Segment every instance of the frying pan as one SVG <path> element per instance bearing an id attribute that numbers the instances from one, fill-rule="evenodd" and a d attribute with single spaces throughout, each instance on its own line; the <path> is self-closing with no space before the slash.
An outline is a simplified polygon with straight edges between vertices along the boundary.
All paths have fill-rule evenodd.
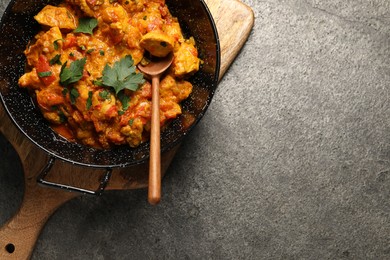
<path id="1" fill-rule="evenodd" d="M 47 4 L 47 0 L 12 0 L 5 11 L 0 24 L 0 75 L 0 97 L 4 107 L 13 122 L 22 133 L 36 145 L 50 155 L 49 163 L 42 172 L 42 176 L 46 175 L 54 161 L 58 159 L 74 164 L 83 166 L 108 169 L 107 178 L 111 169 L 117 167 L 124 167 L 144 163 L 149 157 L 149 143 L 145 142 L 135 149 L 125 145 L 108 150 L 95 149 L 76 143 L 67 141 L 52 130 L 26 90 L 19 87 L 17 83 L 19 78 L 24 72 L 26 59 L 23 52 L 28 43 L 40 29 L 40 25 L 32 18 Z M 161 152 L 169 151 L 179 144 L 186 135 L 190 132 L 203 116 L 211 101 L 217 86 L 220 67 L 220 49 L 217 31 L 214 21 L 206 5 L 203 0 L 167 0 L 166 2 L 173 16 L 178 18 L 185 36 L 193 36 L 196 41 L 200 57 L 204 62 L 199 71 L 188 80 L 193 84 L 193 91 L 189 98 L 182 103 L 183 115 L 174 120 L 161 133 Z M 194 117 L 194 121 L 188 128 L 184 122 L 187 115 Z M 103 189 L 106 183 L 102 182 L 99 189 Z M 58 0 L 49 2 L 51 4 L 59 4 Z"/>

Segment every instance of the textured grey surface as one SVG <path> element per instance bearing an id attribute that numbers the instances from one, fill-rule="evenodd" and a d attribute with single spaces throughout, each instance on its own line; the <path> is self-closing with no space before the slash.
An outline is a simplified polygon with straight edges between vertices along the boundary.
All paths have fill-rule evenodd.
<path id="1" fill-rule="evenodd" d="M 254 10 L 256 22 L 248 41 L 224 77 L 205 117 L 186 140 L 171 166 L 163 183 L 163 196 L 161 205 L 154 207 L 147 205 L 145 190 L 113 192 L 98 198 L 85 197 L 71 201 L 58 210 L 45 226 L 34 251 L 33 259 L 390 259 L 390 111 L 389 96 L 390 62 L 390 2 L 386 0 L 359 1 L 353 0 L 281 0 L 277 1 L 243 0 Z M 2 141 L 0 152 L 0 224 L 12 215 L 21 199 L 23 186 L 21 169 L 11 166 L 10 161 L 16 159 Z"/>

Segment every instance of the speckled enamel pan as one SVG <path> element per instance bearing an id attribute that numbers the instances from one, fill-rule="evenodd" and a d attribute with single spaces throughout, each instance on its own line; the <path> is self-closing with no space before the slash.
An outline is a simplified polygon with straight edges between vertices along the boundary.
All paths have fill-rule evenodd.
<path id="1" fill-rule="evenodd" d="M 0 96 L 5 109 L 19 130 L 35 144 L 54 158 L 62 160 L 79 165 L 102 168 L 124 167 L 141 163 L 149 158 L 149 142 L 143 143 L 137 148 L 131 148 L 127 146 L 122 146 L 109 150 L 98 150 L 67 141 L 53 131 L 45 120 L 27 92 L 19 87 L 17 83 L 19 78 L 24 72 L 26 59 L 23 53 L 27 44 L 41 28 L 33 18 L 48 2 L 47 0 L 12 0 L 8 6 L 1 20 L 0 36 Z M 182 122 L 184 117 L 176 118 L 161 134 L 161 144 L 162 152 L 170 150 L 182 140 L 200 120 L 206 111 L 211 101 L 217 86 L 220 66 L 220 50 L 218 36 L 215 24 L 209 11 L 203 0 L 167 0 L 166 2 L 173 15 L 178 17 L 185 35 L 191 35 L 195 38 L 201 59 L 204 61 L 200 71 L 190 79 L 194 86 L 193 92 L 183 104 L 183 114 L 190 114 L 195 116 L 195 121 L 189 128 L 185 128 Z"/>

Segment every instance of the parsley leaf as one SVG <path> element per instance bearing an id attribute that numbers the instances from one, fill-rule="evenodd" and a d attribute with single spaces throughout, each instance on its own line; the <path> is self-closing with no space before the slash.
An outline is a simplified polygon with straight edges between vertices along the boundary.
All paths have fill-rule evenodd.
<path id="1" fill-rule="evenodd" d="M 91 108 L 92 104 L 92 98 L 93 92 L 91 91 L 88 92 L 88 97 L 86 103 L 86 109 L 89 110 Z"/>
<path id="2" fill-rule="evenodd" d="M 122 110 L 118 112 L 124 113 L 129 107 L 130 97 L 126 95 L 122 90 L 117 96 L 120 101 L 122 105 Z"/>
<path id="3" fill-rule="evenodd" d="M 83 17 L 85 18 L 80 18 L 79 21 L 78 27 L 73 31 L 76 33 L 80 33 L 93 34 L 93 30 L 98 24 L 98 20 L 94 18 Z"/>
<path id="4" fill-rule="evenodd" d="M 68 89 L 66 88 L 65 87 L 62 91 L 63 96 L 64 96 L 65 98 L 68 93 Z"/>
<path id="5" fill-rule="evenodd" d="M 60 54 L 56 54 L 49 62 L 50 65 L 59 64 L 57 65 L 62 65 L 61 61 L 60 60 L 61 56 Z"/>
<path id="6" fill-rule="evenodd" d="M 108 98 L 109 100 L 111 95 L 110 92 L 107 90 L 102 90 L 104 91 L 99 92 L 99 96 L 103 99 L 107 100 Z"/>
<path id="7" fill-rule="evenodd" d="M 82 58 L 71 63 L 69 67 L 66 67 L 67 62 L 64 63 L 61 68 L 60 75 L 60 83 L 65 86 L 70 85 L 68 84 L 74 83 L 78 81 L 82 78 L 83 74 L 84 67 L 86 62 L 86 58 Z"/>
<path id="8" fill-rule="evenodd" d="M 77 89 L 73 88 L 70 91 L 70 96 L 71 104 L 75 104 L 76 100 L 80 95 Z"/>
<path id="9" fill-rule="evenodd" d="M 103 85 L 114 88 L 116 94 L 118 94 L 121 90 L 126 89 L 133 90 L 131 91 L 136 91 L 140 85 L 144 83 L 143 74 L 141 73 L 136 73 L 136 67 L 133 65 L 134 61 L 130 55 L 126 55 L 125 57 L 118 61 L 117 60 L 111 68 L 108 64 L 104 67 L 102 80 Z"/>
<path id="10" fill-rule="evenodd" d="M 41 77 L 47 77 L 52 75 L 52 72 L 50 71 L 46 71 L 42 72 L 38 72 L 38 76 Z"/>
<path id="11" fill-rule="evenodd" d="M 59 109 L 58 113 L 60 120 L 61 123 L 63 123 L 67 122 L 67 118 L 65 114 L 60 110 Z"/>
<path id="12" fill-rule="evenodd" d="M 93 80 L 93 84 L 97 86 L 101 86 L 102 87 L 103 86 L 102 79 L 100 78 Z"/>
<path id="13" fill-rule="evenodd" d="M 58 39 L 54 41 L 53 44 L 54 49 L 57 50 L 59 49 L 59 46 L 58 41 L 64 41 L 64 39 Z"/>

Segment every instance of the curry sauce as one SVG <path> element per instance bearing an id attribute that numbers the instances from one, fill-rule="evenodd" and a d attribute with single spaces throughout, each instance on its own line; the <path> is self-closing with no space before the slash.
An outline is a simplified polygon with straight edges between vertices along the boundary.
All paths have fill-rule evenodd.
<path id="1" fill-rule="evenodd" d="M 199 58 L 194 39 L 184 37 L 177 19 L 172 16 L 164 0 L 68 0 L 57 6 L 47 5 L 33 18 L 42 25 L 42 29 L 26 48 L 25 53 L 29 70 L 19 79 L 19 87 L 28 88 L 34 94 L 37 103 L 45 119 L 49 121 L 53 129 L 70 141 L 76 141 L 91 147 L 107 149 L 116 145 L 128 145 L 134 148 L 148 139 L 150 129 L 151 109 L 151 83 L 135 68 L 138 63 L 146 64 L 153 56 L 164 57 L 173 51 L 174 57 L 172 65 L 160 82 L 160 122 L 161 128 L 182 113 L 180 103 L 192 93 L 192 84 L 186 79 L 198 70 L 201 62 Z"/>

